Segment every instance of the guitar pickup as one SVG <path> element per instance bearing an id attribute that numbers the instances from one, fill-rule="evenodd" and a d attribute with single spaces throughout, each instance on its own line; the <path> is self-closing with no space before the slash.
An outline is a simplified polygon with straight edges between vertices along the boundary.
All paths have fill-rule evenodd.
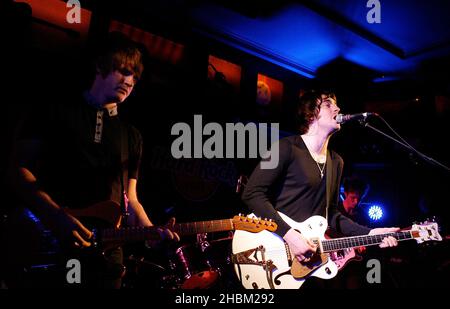
<path id="1" fill-rule="evenodd" d="M 314 243 L 317 247 L 316 252 L 316 254 L 320 254 L 324 251 L 323 250 L 322 244 L 319 238 L 315 237 L 314 238 L 310 238 L 310 241 Z"/>

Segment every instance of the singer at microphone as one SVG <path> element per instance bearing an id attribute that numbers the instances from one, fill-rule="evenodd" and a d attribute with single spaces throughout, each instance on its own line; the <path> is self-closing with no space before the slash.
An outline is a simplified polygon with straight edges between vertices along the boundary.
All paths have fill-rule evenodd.
<path id="1" fill-rule="evenodd" d="M 355 120 L 366 119 L 368 116 L 377 115 L 376 113 L 366 112 L 365 113 L 351 114 L 338 114 L 336 117 L 336 121 L 340 124 L 344 123 L 351 120 Z"/>

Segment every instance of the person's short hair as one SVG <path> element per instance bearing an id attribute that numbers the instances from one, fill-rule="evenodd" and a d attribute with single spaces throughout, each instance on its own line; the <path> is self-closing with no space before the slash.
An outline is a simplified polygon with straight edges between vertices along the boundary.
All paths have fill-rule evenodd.
<path id="1" fill-rule="evenodd" d="M 322 95 L 324 95 L 328 98 L 333 98 L 336 102 L 336 95 L 332 92 L 325 90 L 311 90 L 306 92 L 300 97 L 297 108 L 297 117 L 298 127 L 301 134 L 305 134 L 309 129 L 310 125 L 318 115 L 320 110 L 320 106 L 317 102 L 322 101 Z"/>
<path id="2" fill-rule="evenodd" d="M 354 176 L 350 176 L 352 177 L 348 177 L 344 178 L 343 183 L 344 192 L 347 193 L 353 192 L 358 193 L 361 197 L 361 199 L 367 194 L 369 189 L 369 185 L 364 181 L 358 177 Z"/>
<path id="3" fill-rule="evenodd" d="M 136 79 L 140 79 L 143 71 L 143 55 L 137 44 L 132 41 L 122 33 L 118 32 L 111 32 L 106 39 L 101 45 L 97 52 L 95 63 L 100 74 L 104 77 L 114 71 L 125 70 L 133 74 Z"/>

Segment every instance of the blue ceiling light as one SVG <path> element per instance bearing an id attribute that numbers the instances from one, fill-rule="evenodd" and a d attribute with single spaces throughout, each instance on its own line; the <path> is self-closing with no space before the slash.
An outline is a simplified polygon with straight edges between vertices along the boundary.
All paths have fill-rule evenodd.
<path id="1" fill-rule="evenodd" d="M 381 220 L 384 214 L 383 208 L 380 206 L 375 204 L 370 206 L 367 213 L 371 221 L 377 221 Z"/>
<path id="2" fill-rule="evenodd" d="M 393 81 L 399 80 L 399 77 L 389 76 L 382 76 L 380 77 L 374 78 L 372 81 L 375 83 L 392 82 Z"/>
<path id="3" fill-rule="evenodd" d="M 381 39 L 395 46 L 401 50 L 405 58 L 427 49 L 431 46 L 437 46 L 448 41 L 450 34 L 450 21 L 448 18 L 449 0 L 434 0 L 433 2 L 421 1 L 400 0 L 392 1 L 379 1 L 381 5 L 381 23 L 368 23 L 366 17 L 369 10 L 365 4 L 368 1 L 360 1 L 344 0 L 340 1 L 330 0 L 317 0 L 318 3 L 334 11 L 361 28 L 372 33 Z"/>
<path id="4" fill-rule="evenodd" d="M 250 18 L 224 8 L 211 5 L 205 5 L 195 8 L 191 13 L 198 26 L 197 31 L 216 39 L 224 43 L 300 74 L 309 78 L 314 78 L 316 69 L 331 61 L 339 56 L 341 47 L 339 37 L 332 28 L 336 27 L 332 22 L 300 5 L 295 4 L 287 6 L 269 17 Z"/>
<path id="5" fill-rule="evenodd" d="M 447 0 L 437 0 L 437 3 L 432 5 L 425 1 L 412 2 L 407 0 L 381 2 L 381 23 L 368 24 L 366 17 L 369 10 L 364 1 L 341 0 L 313 0 L 300 4 L 296 3 L 283 6 L 269 15 L 250 17 L 214 4 L 203 4 L 191 9 L 190 14 L 196 25 L 196 30 L 212 38 L 309 78 L 314 78 L 320 68 L 340 58 L 377 72 L 392 76 L 410 76 L 420 65 L 422 61 L 434 56 L 444 56 L 450 54 L 450 20 L 447 15 L 450 4 Z M 384 79 L 375 82 L 388 81 Z"/>

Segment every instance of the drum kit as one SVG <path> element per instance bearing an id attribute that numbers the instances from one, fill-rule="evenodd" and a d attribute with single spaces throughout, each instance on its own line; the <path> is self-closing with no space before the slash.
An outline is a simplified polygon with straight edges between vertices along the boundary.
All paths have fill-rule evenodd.
<path id="1" fill-rule="evenodd" d="M 124 280 L 125 287 L 134 288 L 187 289 L 204 289 L 228 287 L 232 284 L 235 284 L 230 281 L 236 280 L 232 269 L 231 256 L 231 249 L 232 235 L 217 239 L 213 239 L 207 233 L 197 234 L 196 241 L 183 244 L 173 249 L 169 249 L 165 258 L 160 258 L 149 252 L 148 256 L 141 257 L 129 256 L 126 262 L 127 272 L 127 280 Z"/>

